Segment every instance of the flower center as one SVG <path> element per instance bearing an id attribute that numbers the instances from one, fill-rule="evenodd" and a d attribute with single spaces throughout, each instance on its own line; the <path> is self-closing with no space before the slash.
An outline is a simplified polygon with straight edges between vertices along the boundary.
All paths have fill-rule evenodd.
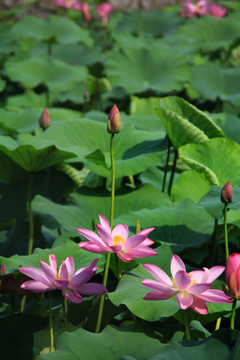
<path id="1" fill-rule="evenodd" d="M 112 241 L 112 246 L 115 246 L 119 244 L 123 245 L 125 241 L 125 238 L 122 236 L 118 235 L 114 235 Z"/>
<path id="2" fill-rule="evenodd" d="M 62 279 L 59 273 L 56 273 L 56 280 L 62 280 Z"/>

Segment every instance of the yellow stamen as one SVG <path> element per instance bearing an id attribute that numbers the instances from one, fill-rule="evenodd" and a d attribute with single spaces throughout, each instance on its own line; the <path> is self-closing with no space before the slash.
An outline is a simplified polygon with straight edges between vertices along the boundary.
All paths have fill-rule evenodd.
<path id="1" fill-rule="evenodd" d="M 56 279 L 58 280 L 62 280 L 61 275 L 60 277 L 59 273 L 56 273 Z"/>
<path id="2" fill-rule="evenodd" d="M 118 245 L 119 244 L 123 245 L 125 241 L 125 238 L 119 235 L 114 235 L 116 236 L 113 236 L 112 242 L 112 246 Z"/>

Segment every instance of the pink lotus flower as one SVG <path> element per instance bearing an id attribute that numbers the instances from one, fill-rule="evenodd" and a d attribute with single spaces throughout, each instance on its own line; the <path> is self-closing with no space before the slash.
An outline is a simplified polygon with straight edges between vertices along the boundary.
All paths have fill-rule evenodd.
<path id="1" fill-rule="evenodd" d="M 58 289 L 62 291 L 62 295 L 68 300 L 75 303 L 79 303 L 83 300 L 81 295 L 102 295 L 109 291 L 103 285 L 96 283 L 87 283 L 95 274 L 98 268 L 95 266 L 99 259 L 96 259 L 90 263 L 87 267 L 79 269 L 74 274 L 75 266 L 74 261 L 72 257 L 67 257 L 65 261 L 63 261 L 58 272 L 57 269 L 57 264 L 55 254 L 49 256 L 49 265 L 41 260 L 40 262 L 41 268 L 27 267 L 22 267 L 18 270 L 34 280 L 25 281 L 21 286 L 22 289 L 30 290 L 30 291 L 38 293 L 46 292 L 52 290 Z"/>
<path id="2" fill-rule="evenodd" d="M 90 12 L 88 3 L 82 3 L 81 10 L 83 16 L 87 22 L 90 22 L 92 20 L 92 16 Z"/>
<path id="3" fill-rule="evenodd" d="M 222 189 L 221 194 L 221 202 L 225 203 L 226 204 L 231 203 L 233 199 L 233 189 L 231 184 L 229 180 L 224 186 Z"/>
<path id="4" fill-rule="evenodd" d="M 54 6 L 55 5 L 57 7 L 62 7 L 68 9 L 72 9 L 79 10 L 80 12 L 81 8 L 81 4 L 80 1 L 76 0 L 55 0 Z"/>
<path id="5" fill-rule="evenodd" d="M 51 121 L 49 113 L 47 109 L 45 107 L 44 110 L 43 110 L 41 115 L 39 119 L 39 126 L 44 130 L 50 126 Z"/>
<path id="6" fill-rule="evenodd" d="M 129 237 L 129 230 L 127 226 L 122 224 L 118 224 L 111 232 L 111 229 L 109 223 L 105 217 L 99 214 L 100 224 L 96 224 L 99 236 L 94 232 L 83 228 L 78 228 L 77 231 L 90 241 L 82 241 L 78 246 L 88 251 L 96 253 L 102 253 L 109 252 L 116 253 L 119 258 L 126 262 L 132 261 L 134 257 L 139 258 L 155 255 L 157 255 L 157 252 L 149 247 L 155 242 L 147 238 L 149 233 L 155 229 L 153 228 L 149 228 L 141 231 L 136 235 Z"/>
<path id="7" fill-rule="evenodd" d="M 240 253 L 234 253 L 229 256 L 229 257 L 226 264 L 225 277 L 225 279 L 228 289 L 226 292 L 232 297 L 239 300 L 240 298 Z"/>
<path id="8" fill-rule="evenodd" d="M 194 3 L 193 3 L 189 0 L 184 0 L 183 2 L 183 6 L 184 8 L 180 10 L 180 16 L 186 16 L 189 18 L 196 16 L 202 16 L 207 14 L 208 12 L 208 6 L 209 0 L 199 0 L 198 2 Z"/>
<path id="9" fill-rule="evenodd" d="M 105 23 L 107 23 L 109 19 L 108 16 L 113 10 L 113 6 L 111 4 L 104 2 L 97 6 L 96 5 L 96 9 L 98 17 Z"/>
<path id="10" fill-rule="evenodd" d="M 173 279 L 171 280 L 167 274 L 161 269 L 155 265 L 149 264 L 143 264 L 144 267 L 157 281 L 149 279 L 143 280 L 141 284 L 155 291 L 147 294 L 144 298 L 146 300 L 165 300 L 177 294 L 177 301 L 181 309 L 185 310 L 190 307 L 196 312 L 204 315 L 208 313 L 207 307 L 205 302 L 228 303 L 232 300 L 222 291 L 209 288 L 214 284 L 211 282 L 223 273 L 225 266 L 215 266 L 209 269 L 205 268 L 202 270 L 197 270 L 187 273 L 184 263 L 179 256 L 173 255 L 171 262 L 171 272 Z"/>
<path id="11" fill-rule="evenodd" d="M 116 105 L 114 103 L 114 105 L 111 109 L 109 113 L 107 125 L 107 131 L 112 134 L 118 133 L 121 131 L 122 125 L 120 113 Z"/>
<path id="12" fill-rule="evenodd" d="M 219 4 L 215 3 L 213 3 L 209 5 L 208 9 L 208 13 L 213 16 L 219 18 L 221 18 L 225 16 L 228 10 L 226 9 L 228 8 L 223 7 Z"/>

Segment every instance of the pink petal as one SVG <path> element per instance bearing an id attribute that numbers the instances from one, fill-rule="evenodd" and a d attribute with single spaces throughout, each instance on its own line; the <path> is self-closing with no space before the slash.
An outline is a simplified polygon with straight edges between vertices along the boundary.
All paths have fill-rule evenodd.
<path id="1" fill-rule="evenodd" d="M 173 289 L 173 287 L 169 287 L 164 284 L 160 283 L 157 281 L 149 279 L 146 279 L 142 281 L 142 285 L 143 285 L 153 290 L 163 292 L 163 293 L 165 292 L 169 293 L 171 290 L 173 294 L 175 294 L 179 291 L 177 289 Z"/>
<path id="2" fill-rule="evenodd" d="M 205 278 L 206 274 L 205 275 L 205 271 L 201 270 L 196 270 L 192 271 L 188 274 L 192 276 L 192 280 L 196 280 L 197 283 L 201 283 L 203 282 L 203 278 Z"/>
<path id="3" fill-rule="evenodd" d="M 121 224 L 117 224 L 119 225 L 115 226 L 112 232 L 112 237 L 118 235 L 116 236 L 121 236 L 126 240 L 128 238 L 129 232 L 128 226 Z"/>
<path id="4" fill-rule="evenodd" d="M 100 237 L 94 232 L 90 230 L 81 228 L 77 228 L 77 231 L 86 238 L 94 244 L 98 245 L 99 246 L 104 246 L 106 245 Z"/>
<path id="5" fill-rule="evenodd" d="M 141 246 L 149 246 L 155 243 L 154 241 L 148 238 L 144 240 L 141 244 Z"/>
<path id="6" fill-rule="evenodd" d="M 53 279 L 53 283 L 55 284 L 56 288 L 61 290 L 67 288 L 69 284 L 69 281 L 67 280 L 59 280 Z"/>
<path id="7" fill-rule="evenodd" d="M 30 267 L 23 267 L 19 268 L 19 271 L 29 277 L 35 280 L 43 283 L 46 285 L 50 285 L 50 281 L 49 280 L 46 276 L 43 270 L 38 268 Z"/>
<path id="8" fill-rule="evenodd" d="M 49 255 L 49 261 L 50 267 L 51 267 L 53 272 L 56 273 L 57 273 L 57 265 L 56 256 L 54 254 L 50 254 L 52 255 Z"/>
<path id="9" fill-rule="evenodd" d="M 162 293 L 158 291 L 154 291 L 147 294 L 147 295 L 142 298 L 145 300 L 164 300 L 168 299 L 174 295 L 176 295 L 171 292 L 173 291 L 165 292 Z"/>
<path id="10" fill-rule="evenodd" d="M 71 277 L 73 275 L 75 268 L 75 266 L 74 259 L 70 256 L 66 258 L 65 262 L 67 269 L 68 273 L 68 277 Z"/>
<path id="11" fill-rule="evenodd" d="M 134 248 L 138 246 L 145 240 L 149 233 L 155 229 L 156 228 L 149 228 L 141 231 L 136 235 L 134 235 L 128 238 L 124 244 L 123 247 L 124 250 L 129 250 Z"/>
<path id="12" fill-rule="evenodd" d="M 176 255 L 173 255 L 171 262 L 171 273 L 174 279 L 176 274 L 179 270 L 187 271 L 186 270 L 185 266 L 184 264 L 180 257 Z"/>
<path id="13" fill-rule="evenodd" d="M 179 270 L 175 275 L 175 279 L 176 285 L 179 290 L 185 290 L 190 286 L 191 282 L 191 278 L 189 274 L 185 271 L 183 270 Z"/>
<path id="14" fill-rule="evenodd" d="M 209 269 L 208 270 L 208 277 L 206 281 L 207 282 L 212 282 L 221 275 L 224 271 L 225 270 L 225 266 L 215 266 Z"/>
<path id="15" fill-rule="evenodd" d="M 108 251 L 108 248 L 104 246 L 100 245 L 98 245 L 91 243 L 87 241 L 85 241 L 80 243 L 79 242 L 78 246 L 83 249 L 94 253 L 104 253 Z"/>
<path id="16" fill-rule="evenodd" d="M 199 297 L 205 301 L 211 302 L 222 303 L 228 303 L 232 302 L 232 301 L 229 296 L 226 295 L 223 291 L 215 289 L 210 289 L 206 291 L 198 296 Z"/>
<path id="17" fill-rule="evenodd" d="M 166 273 L 161 269 L 157 266 L 152 264 L 143 264 L 143 267 L 157 280 L 161 283 L 170 286 L 172 286 L 172 281 Z"/>
<path id="18" fill-rule="evenodd" d="M 196 297 L 193 297 L 193 302 L 191 306 L 191 307 L 194 311 L 203 315 L 209 314 L 208 313 L 208 312 L 205 301 L 200 298 Z"/>
<path id="19" fill-rule="evenodd" d="M 78 292 L 82 294 L 83 295 L 102 295 L 108 292 L 108 289 L 102 285 L 97 283 L 86 283 L 88 284 L 84 284 L 78 288 Z"/>
<path id="20" fill-rule="evenodd" d="M 66 280 L 67 282 L 69 278 L 67 266 L 66 267 L 65 261 L 63 261 L 59 269 L 59 274 L 61 278 L 61 280 Z"/>
<path id="21" fill-rule="evenodd" d="M 24 289 L 35 292 L 40 292 L 38 293 L 45 292 L 51 290 L 55 288 L 53 285 L 47 285 L 41 282 L 33 280 L 32 280 L 24 282 L 21 286 L 21 288 Z"/>
<path id="22" fill-rule="evenodd" d="M 110 232 L 107 230 L 102 226 L 98 224 L 96 226 L 100 237 L 103 243 L 109 246 L 113 245 L 112 244 L 112 237 L 111 232 Z"/>
<path id="23" fill-rule="evenodd" d="M 196 284 L 192 286 L 188 289 L 188 291 L 190 294 L 197 295 L 202 293 L 210 288 L 213 284 L 213 283 L 204 284 L 202 283 L 203 284 L 199 283 L 201 284 Z"/>
<path id="24" fill-rule="evenodd" d="M 186 309 L 191 306 L 193 302 L 193 298 L 192 295 L 191 295 L 185 291 L 183 292 L 181 292 L 177 294 L 177 301 L 181 309 L 185 310 Z"/>
<path id="25" fill-rule="evenodd" d="M 65 291 L 66 290 L 62 291 L 62 295 L 69 301 L 75 303 L 81 303 L 83 299 L 82 300 L 82 296 L 78 293 L 74 291 L 69 290 Z"/>
<path id="26" fill-rule="evenodd" d="M 116 253 L 117 255 L 122 261 L 127 262 L 131 262 L 134 258 L 132 254 L 130 253 L 126 253 L 122 251 L 119 251 Z"/>
<path id="27" fill-rule="evenodd" d="M 49 280 L 53 280 L 56 279 L 56 274 L 57 276 L 56 272 L 54 272 L 52 268 L 46 263 L 42 261 L 39 261 L 43 271 L 44 271 L 44 272 L 46 276 Z"/>
<path id="28" fill-rule="evenodd" d="M 151 256 L 157 255 L 159 253 L 153 249 L 146 247 L 142 247 L 142 245 L 141 243 L 141 247 L 135 248 L 130 250 L 130 252 L 133 257 L 140 258 Z"/>
<path id="29" fill-rule="evenodd" d="M 95 266 L 99 260 L 97 257 L 96 259 L 95 259 L 87 266 L 76 271 L 75 275 L 76 275 L 88 270 L 91 271 L 95 272 L 93 273 L 95 274 L 98 269 L 98 267 L 95 267 Z"/>
<path id="30" fill-rule="evenodd" d="M 103 228 L 105 228 L 105 229 L 107 232 L 111 233 L 111 229 L 110 225 L 108 221 L 103 215 L 99 215 L 99 217 L 100 223 Z"/>
<path id="31" fill-rule="evenodd" d="M 69 287 L 74 290 L 79 288 L 82 285 L 91 279 L 95 274 L 95 272 L 91 270 L 87 270 L 85 268 L 83 272 L 74 275 L 69 284 Z"/>

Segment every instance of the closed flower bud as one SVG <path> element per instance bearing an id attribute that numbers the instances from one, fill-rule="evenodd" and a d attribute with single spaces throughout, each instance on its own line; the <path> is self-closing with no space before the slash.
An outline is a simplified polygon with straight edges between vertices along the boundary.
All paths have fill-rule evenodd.
<path id="1" fill-rule="evenodd" d="M 107 131 L 111 134 L 119 133 L 121 131 L 122 125 L 120 113 L 116 105 L 114 105 L 110 111 L 108 118 L 107 129 Z"/>
<path id="2" fill-rule="evenodd" d="M 240 253 L 234 253 L 229 256 L 229 257 L 226 264 L 225 273 L 225 281 L 227 285 L 227 291 L 230 296 L 236 299 L 240 299 Z"/>
<path id="3" fill-rule="evenodd" d="M 2 274 L 2 276 L 6 275 L 6 265 L 4 262 L 0 267 L 0 277 Z"/>
<path id="4" fill-rule="evenodd" d="M 221 201 L 226 204 L 231 203 L 233 199 L 233 189 L 229 180 L 224 186 L 222 189 L 221 194 Z"/>
<path id="5" fill-rule="evenodd" d="M 39 119 L 39 123 L 40 127 L 44 130 L 49 127 L 51 122 L 49 113 L 47 109 L 45 107 Z"/>

